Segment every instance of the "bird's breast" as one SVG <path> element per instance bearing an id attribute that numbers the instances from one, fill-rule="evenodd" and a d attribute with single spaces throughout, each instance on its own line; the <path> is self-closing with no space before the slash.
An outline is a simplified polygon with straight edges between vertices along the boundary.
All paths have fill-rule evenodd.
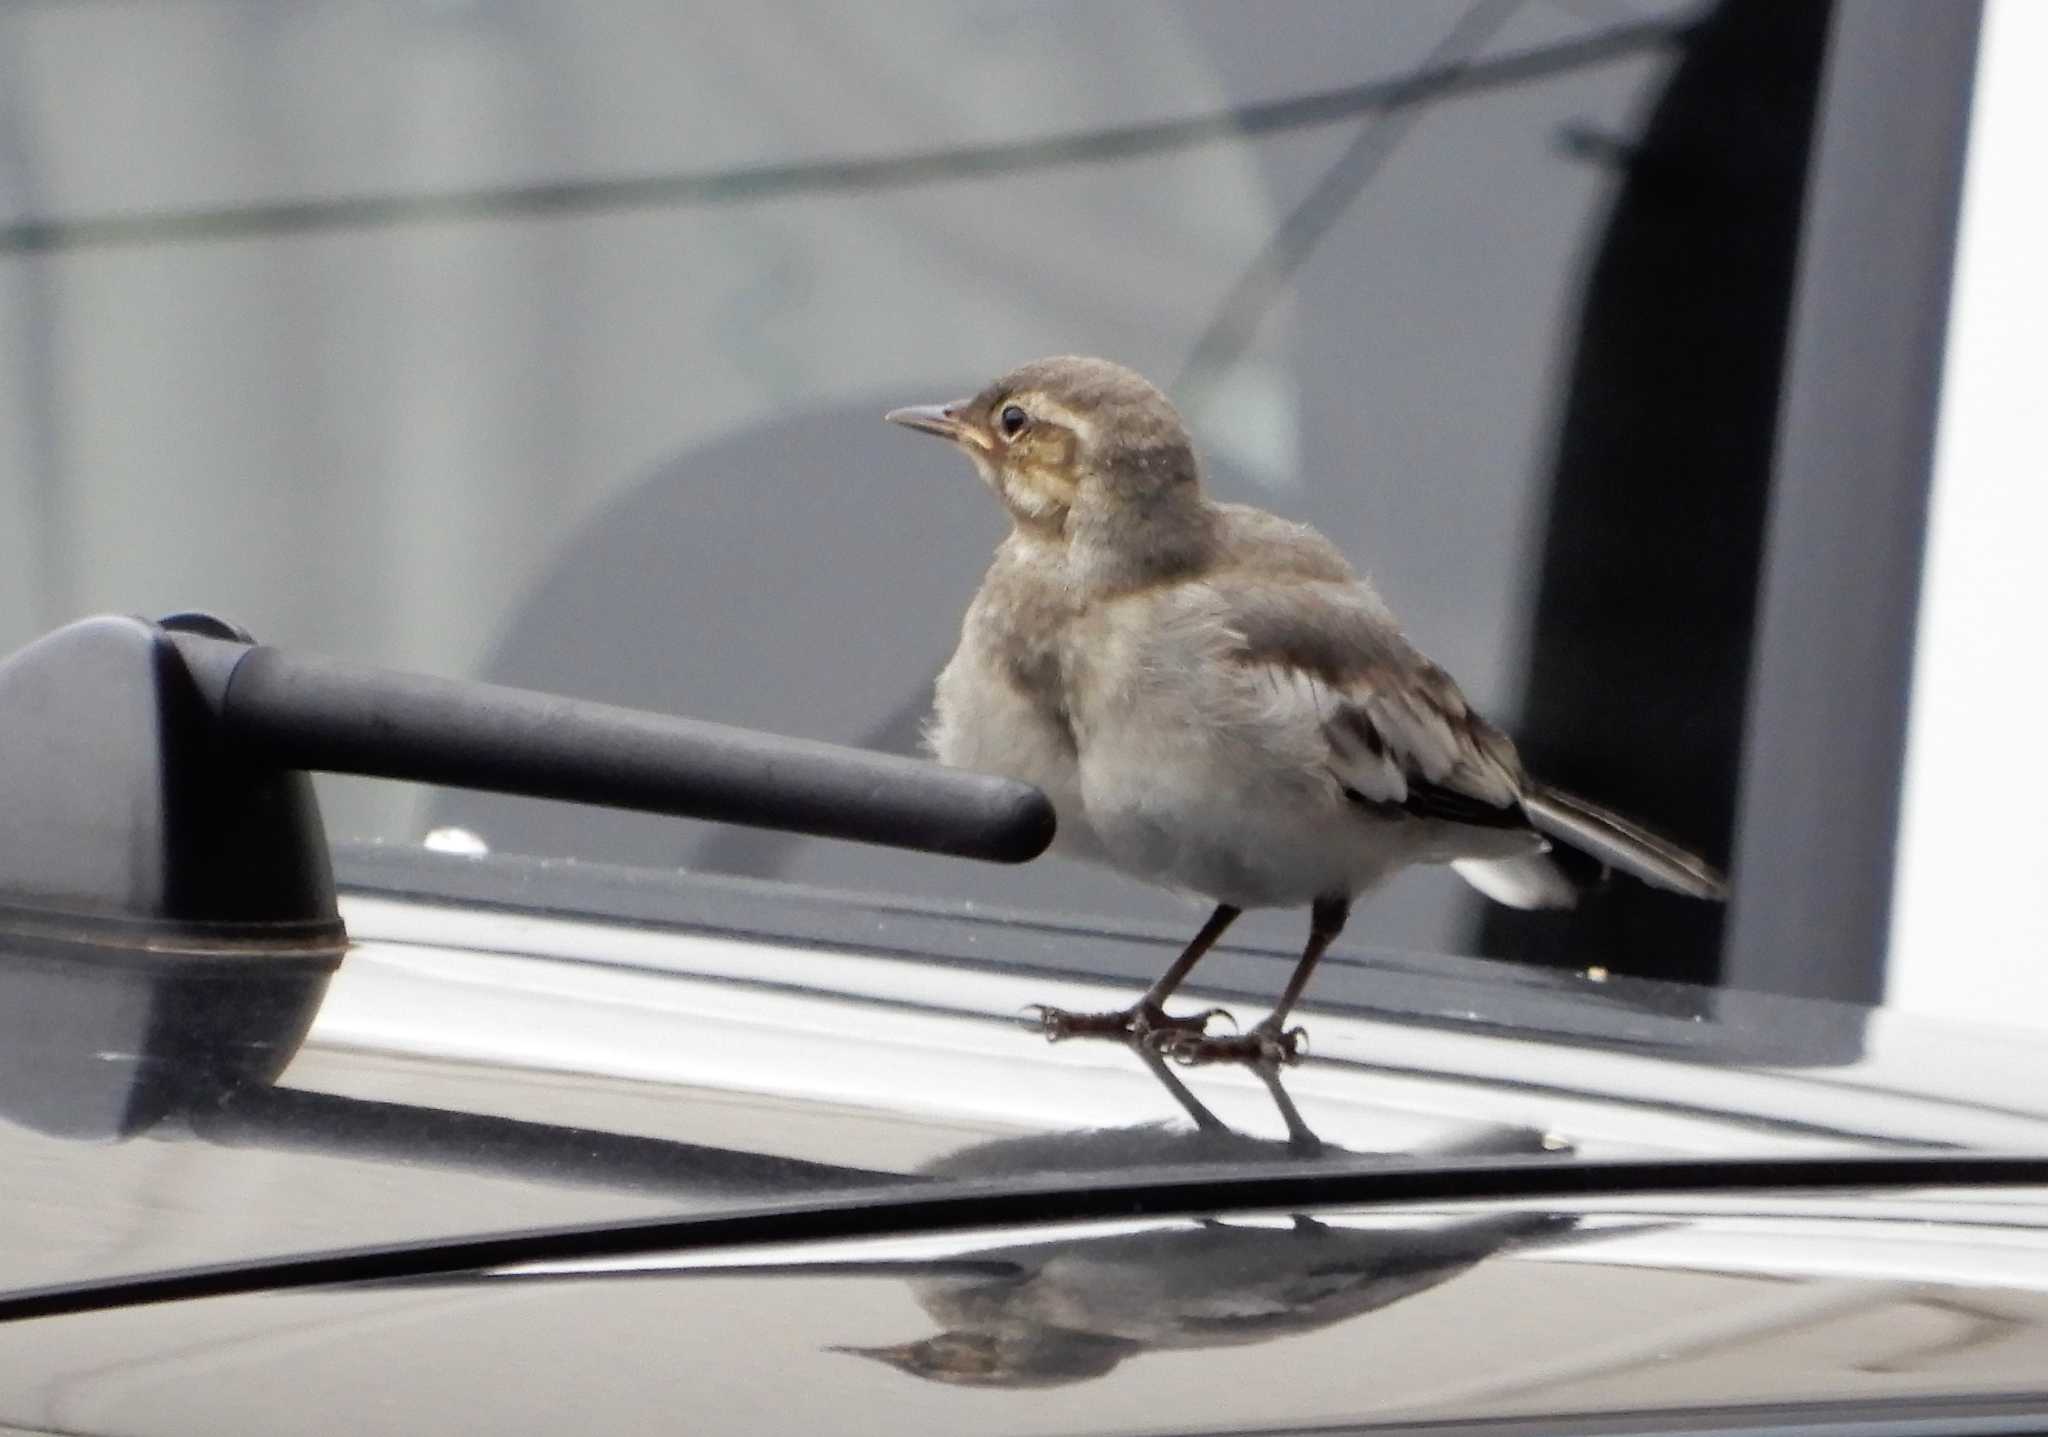
<path id="1" fill-rule="evenodd" d="M 1059 820 L 1054 850 L 1071 857 L 1100 858 L 1081 802 L 1077 744 L 1063 690 L 1056 629 L 1005 623 L 1003 610 L 979 606 L 969 614 L 960 645 L 939 677 L 928 740 L 935 757 L 947 765 L 1009 777 L 1038 786 L 1052 800 Z"/>

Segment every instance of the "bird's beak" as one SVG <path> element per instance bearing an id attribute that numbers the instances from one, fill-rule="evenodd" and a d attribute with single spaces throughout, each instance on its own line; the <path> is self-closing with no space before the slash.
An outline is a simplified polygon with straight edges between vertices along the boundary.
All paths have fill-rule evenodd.
<path id="1" fill-rule="evenodd" d="M 915 1357 L 919 1344 L 915 1342 L 907 1342 L 893 1345 L 869 1347 L 854 1345 L 827 1345 L 822 1351 L 855 1355 L 900 1366 L 908 1362 Z"/>
<path id="2" fill-rule="evenodd" d="M 984 450 L 989 448 L 988 442 L 976 427 L 963 418 L 969 402 L 963 400 L 941 405 L 913 405 L 890 411 L 883 417 L 890 422 L 948 439 L 956 443 Z"/>

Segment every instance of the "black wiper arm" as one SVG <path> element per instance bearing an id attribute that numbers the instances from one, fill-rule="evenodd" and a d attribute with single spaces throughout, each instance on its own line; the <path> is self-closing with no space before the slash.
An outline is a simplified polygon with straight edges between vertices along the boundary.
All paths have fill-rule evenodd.
<path id="1" fill-rule="evenodd" d="M 915 760 L 529 691 L 397 672 L 257 645 L 232 625 L 200 614 L 149 622 L 117 616 L 77 622 L 0 662 L 0 938 L 111 948 L 336 959 L 345 941 L 334 898 L 328 849 L 308 773 L 325 770 L 588 803 L 1002 862 L 1028 861 L 1051 843 L 1056 819 L 1048 798 L 1030 785 Z"/>
<path id="2" fill-rule="evenodd" d="M 1013 781 L 938 767 L 923 761 L 514 688 L 398 672 L 190 633 L 172 639 L 217 709 L 225 739 L 280 767 L 365 775 L 645 811 L 1005 862 L 1024 861 L 1042 852 L 1053 835 L 1053 812 L 1041 793 Z"/>
<path id="3" fill-rule="evenodd" d="M 423 1280 L 521 1264 L 634 1257 L 1097 1220 L 1197 1217 L 1213 1213 L 1648 1194 L 1664 1192 L 1831 1191 L 1936 1187 L 2048 1187 L 2048 1156 L 1946 1153 L 1614 1161 L 1528 1157 L 1272 1164 L 1251 1171 L 1197 1167 L 939 1185 L 801 1200 L 729 1214 L 641 1220 L 379 1246 L 305 1256 L 264 1259 L 26 1290 L 0 1297 L 0 1323 L 153 1304 L 357 1284 Z"/>

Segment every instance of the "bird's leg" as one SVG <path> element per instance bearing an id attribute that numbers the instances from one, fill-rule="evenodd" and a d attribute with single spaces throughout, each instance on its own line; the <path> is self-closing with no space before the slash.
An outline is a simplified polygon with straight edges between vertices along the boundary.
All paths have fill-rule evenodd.
<path id="1" fill-rule="evenodd" d="M 1041 1005 L 1034 1007 L 1043 1030 L 1050 1042 L 1078 1036 L 1099 1036 L 1147 1042 L 1156 1034 L 1175 1037 L 1202 1036 L 1211 1017 L 1229 1015 L 1219 1007 L 1183 1017 L 1169 1016 L 1162 1005 L 1242 911 L 1230 905 L 1220 904 L 1174 962 L 1129 1008 L 1105 1013 L 1079 1014 Z"/>
<path id="2" fill-rule="evenodd" d="M 1233 1131 L 1204 1104 L 1168 1069 L 1164 1060 L 1154 1046 L 1141 1043 L 1134 1045 L 1137 1055 L 1191 1119 L 1200 1133 L 1227 1134 Z"/>
<path id="3" fill-rule="evenodd" d="M 1323 1150 L 1322 1140 L 1310 1129 L 1281 1083 L 1277 1067 L 1261 1063 L 1253 1065 L 1254 1071 L 1269 1092 L 1286 1127 L 1288 1146 L 1291 1153 L 1305 1157 L 1319 1156 Z"/>
<path id="4" fill-rule="evenodd" d="M 1273 1011 L 1252 1030 L 1253 1034 L 1265 1033 L 1275 1038 L 1283 1037 L 1285 1020 L 1305 989 L 1313 971 L 1326 950 L 1341 933 L 1348 919 L 1350 900 L 1343 896 L 1316 899 L 1311 911 L 1311 932 L 1303 953 Z"/>
<path id="5" fill-rule="evenodd" d="M 1273 1012 L 1249 1031 L 1223 1038 L 1196 1033 L 1174 1035 L 1163 1044 L 1168 1055 L 1183 1063 L 1238 1061 L 1277 1066 L 1298 1061 L 1306 1031 L 1285 1026 L 1286 1018 L 1304 990 L 1318 961 L 1342 930 L 1348 916 L 1349 898 L 1337 896 L 1317 899 L 1312 908 L 1310 934 L 1304 950 Z"/>

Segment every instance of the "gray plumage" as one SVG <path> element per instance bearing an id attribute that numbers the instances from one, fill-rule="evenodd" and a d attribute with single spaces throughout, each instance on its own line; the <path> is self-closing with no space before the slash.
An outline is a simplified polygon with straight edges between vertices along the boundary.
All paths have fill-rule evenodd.
<path id="1" fill-rule="evenodd" d="M 1566 906 L 1577 891 L 1545 854 L 1553 838 L 1654 885 L 1705 899 L 1725 897 L 1725 883 L 1707 863 L 1613 812 L 1529 779 L 1509 738 L 1473 711 L 1451 677 L 1409 643 L 1378 594 L 1319 533 L 1260 510 L 1207 499 L 1186 430 L 1167 399 L 1135 373 L 1101 359 L 1061 358 L 1024 365 L 967 401 L 893 412 L 889 418 L 954 440 L 1012 518 L 936 689 L 930 746 L 944 763 L 1021 778 L 1046 790 L 1059 814 L 1057 849 L 1217 903 L 1223 924 L 1242 907 L 1317 905 L 1316 935 L 1301 978 L 1357 896 L 1411 863 L 1448 863 L 1489 897 L 1523 906 Z M 1157 1025 L 1157 991 L 1133 1009 L 1132 1032 Z M 1259 1050 L 1272 1057 L 1273 1021 Z"/>

